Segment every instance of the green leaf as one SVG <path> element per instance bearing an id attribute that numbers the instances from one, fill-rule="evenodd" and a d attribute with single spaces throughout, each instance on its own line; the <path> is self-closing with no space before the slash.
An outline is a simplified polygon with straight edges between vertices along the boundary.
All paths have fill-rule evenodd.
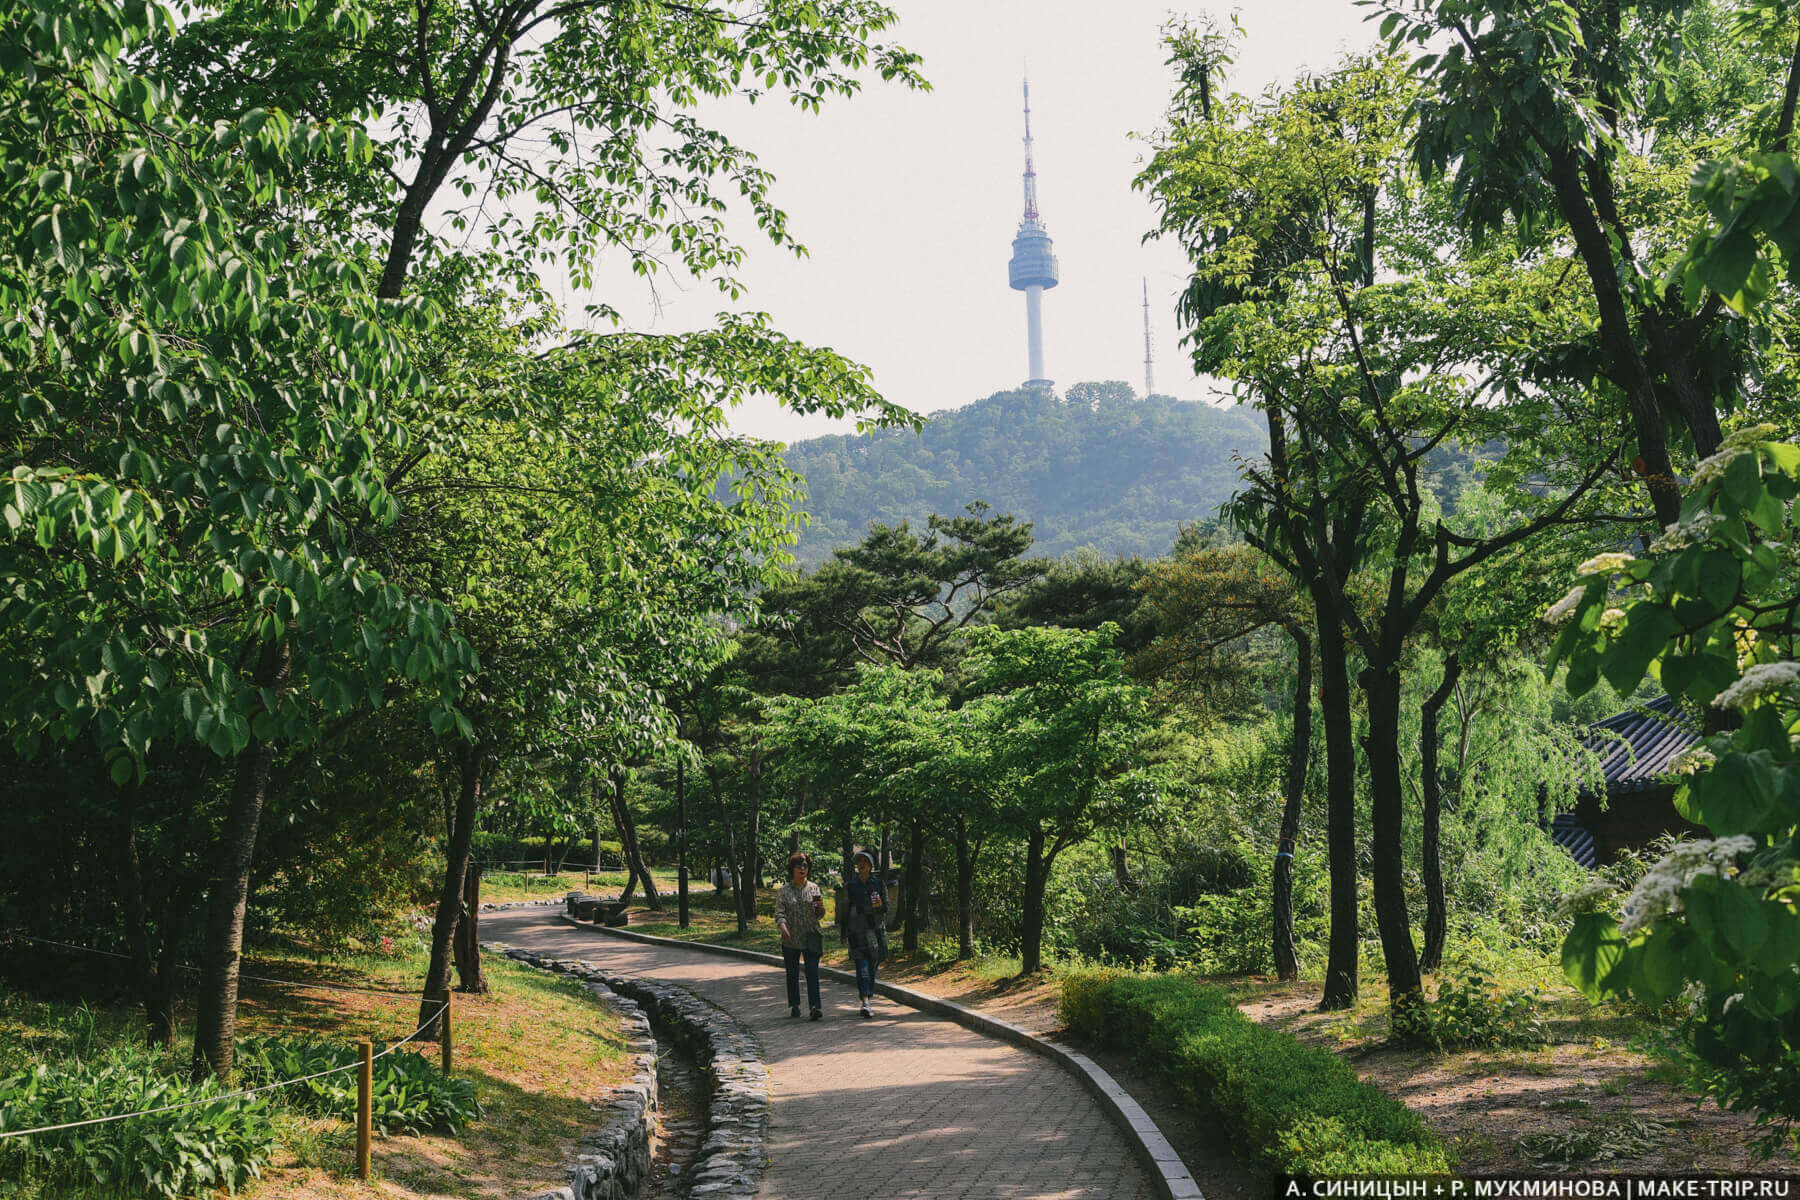
<path id="1" fill-rule="evenodd" d="M 1627 945 L 1612 917 L 1600 913 L 1579 914 L 1562 948 L 1562 965 L 1566 977 L 1592 1001 L 1622 994 L 1629 981 L 1629 963 L 1625 953 Z"/>
<path id="2" fill-rule="evenodd" d="M 1744 715 L 1744 724 L 1733 737 L 1733 745 L 1745 751 L 1765 750 L 1785 757 L 1790 746 L 1786 720 L 1776 705 L 1762 704 L 1752 708 Z"/>
<path id="3" fill-rule="evenodd" d="M 1722 492 L 1731 502 L 1747 510 L 1755 510 L 1764 494 L 1758 459 L 1755 454 L 1744 453 L 1738 455 L 1726 466 L 1722 482 Z"/>
<path id="4" fill-rule="evenodd" d="M 1700 278 L 1723 298 L 1729 302 L 1737 300 L 1757 260 L 1758 248 L 1753 236 L 1749 232 L 1740 230 L 1729 234 L 1707 250 L 1696 265 Z"/>
<path id="5" fill-rule="evenodd" d="M 1736 752 L 1722 755 L 1712 769 L 1694 777 L 1690 784 L 1689 807 L 1714 834 L 1724 836 L 1761 832 L 1773 812 L 1778 784 L 1778 778 L 1766 750 L 1751 754 Z"/>
<path id="6" fill-rule="evenodd" d="M 1723 547 L 1709 547 L 1697 556 L 1696 568 L 1701 596 L 1715 614 L 1724 611 L 1735 599 L 1741 577 L 1741 569 L 1738 557 Z"/>
<path id="7" fill-rule="evenodd" d="M 1680 624 L 1671 610 L 1659 602 L 1640 602 L 1628 610 L 1624 628 L 1603 653 L 1603 671 L 1609 683 L 1622 694 L 1629 694 L 1644 676 L 1652 660 L 1664 651 L 1670 641 L 1680 630 Z"/>
<path id="8" fill-rule="evenodd" d="M 1631 974 L 1631 992 L 1643 1003 L 1653 1008 L 1682 992 L 1687 982 L 1684 966 L 1684 943 L 1680 926 L 1653 929 L 1635 952 L 1635 961 Z"/>
<path id="9" fill-rule="evenodd" d="M 1715 892 L 1717 923 L 1725 941 L 1744 962 L 1753 961 L 1767 940 L 1770 930 L 1758 897 L 1745 887 L 1729 881 L 1720 883 Z"/>
<path id="10" fill-rule="evenodd" d="M 1735 662 L 1719 655 L 1702 653 L 1686 655 L 1672 655 L 1662 660 L 1659 670 L 1660 679 L 1665 689 L 1673 695 L 1686 698 L 1704 708 L 1738 677 Z"/>

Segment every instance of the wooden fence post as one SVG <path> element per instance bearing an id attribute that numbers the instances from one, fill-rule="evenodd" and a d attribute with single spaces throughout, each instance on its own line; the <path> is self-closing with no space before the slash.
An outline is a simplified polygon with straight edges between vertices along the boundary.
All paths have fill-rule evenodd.
<path id="1" fill-rule="evenodd" d="M 452 1038 L 452 991 L 447 987 L 442 997 L 444 1006 L 442 1016 L 440 1044 L 441 1054 L 441 1070 L 444 1075 L 449 1076 L 452 1070 L 453 1043 Z"/>
<path id="2" fill-rule="evenodd" d="M 356 1173 L 358 1178 L 365 1181 L 369 1178 L 371 1165 L 372 1117 L 372 1043 L 367 1037 L 356 1040 L 359 1062 L 358 1077 Z"/>

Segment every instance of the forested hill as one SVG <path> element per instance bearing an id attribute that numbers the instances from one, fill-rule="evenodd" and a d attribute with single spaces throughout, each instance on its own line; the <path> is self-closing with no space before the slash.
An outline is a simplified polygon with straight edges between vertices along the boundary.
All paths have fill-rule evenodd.
<path id="1" fill-rule="evenodd" d="M 976 499 L 1035 523 L 1038 552 L 1055 555 L 1089 544 L 1109 555 L 1157 555 L 1169 551 L 1179 524 L 1209 517 L 1237 488 L 1236 452 L 1257 452 L 1267 445 L 1265 428 L 1254 411 L 1216 408 L 1162 396 L 1140 398 L 1123 382 L 1077 384 L 1060 396 L 1034 391 L 1009 391 L 929 417 L 920 433 L 904 430 L 811 439 L 790 446 L 786 460 L 807 479 L 811 521 L 794 553 L 807 566 L 820 562 L 836 547 L 857 541 L 872 521 L 921 523 L 933 512 L 952 514 Z"/>

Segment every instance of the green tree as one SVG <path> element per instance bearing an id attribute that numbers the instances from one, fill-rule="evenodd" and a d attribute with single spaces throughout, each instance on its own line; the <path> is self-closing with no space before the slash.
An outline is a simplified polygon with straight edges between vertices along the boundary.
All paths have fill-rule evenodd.
<path id="1" fill-rule="evenodd" d="M 770 194 L 772 178 L 752 153 L 700 119 L 699 107 L 732 95 L 752 101 L 776 95 L 807 111 L 859 89 L 861 71 L 922 88 L 915 54 L 873 40 L 894 23 L 894 12 L 869 0 L 779 1 L 746 7 L 729 1 L 621 6 L 596 0 L 507 0 L 503 4 L 325 0 L 278 22 L 255 0 L 229 0 L 187 27 L 167 53 L 186 77 L 206 81 L 203 104 L 222 116 L 269 104 L 325 120 L 380 120 L 371 169 L 349 178 L 324 216 L 347 228 L 368 222 L 388 233 L 378 294 L 397 298 L 415 264 L 469 234 L 499 250 L 498 266 L 530 287 L 538 265 L 555 260 L 583 287 L 604 252 L 623 253 L 640 276 L 678 267 L 738 295 L 735 272 L 745 253 L 726 228 L 727 194 L 736 193 L 761 229 L 782 247 L 799 250 Z M 439 211 L 449 227 L 433 231 Z"/>
<path id="2" fill-rule="evenodd" d="M 1211 714 L 1247 708 L 1261 699 L 1249 693 L 1268 671 L 1267 633 L 1283 633 L 1293 646 L 1293 716 L 1289 736 L 1282 813 L 1271 883 L 1273 954 L 1279 979 L 1296 979 L 1299 968 L 1293 917 L 1293 866 L 1300 833 L 1311 743 L 1313 657 L 1310 618 L 1289 576 L 1260 552 L 1247 545 L 1210 546 L 1196 540 L 1152 566 L 1142 585 L 1145 609 L 1157 634 L 1131 661 L 1132 673 L 1173 686 L 1189 709 Z"/>
<path id="3" fill-rule="evenodd" d="M 1673 455 L 1683 440 L 1702 458 L 1721 445 L 1720 414 L 1739 404 L 1758 355 L 1754 324 L 1741 318 L 1749 294 L 1767 289 L 1769 266 L 1759 261 L 1748 230 L 1725 225 L 1712 248 L 1683 266 L 1692 226 L 1674 197 L 1704 162 L 1785 148 L 1794 116 L 1782 85 L 1800 77 L 1800 44 L 1790 15 L 1771 5 L 1640 0 L 1577 0 L 1526 6 L 1471 0 L 1380 0 L 1381 30 L 1395 48 L 1411 43 L 1433 49 L 1416 60 L 1428 87 L 1418 99 L 1413 155 L 1425 178 L 1449 177 L 1461 222 L 1478 234 L 1504 230 L 1525 253 L 1552 252 L 1566 238 L 1586 281 L 1587 331 L 1578 326 L 1549 367 L 1564 379 L 1621 399 L 1630 417 L 1638 464 L 1660 526 L 1676 521 L 1681 504 Z M 1752 181 L 1727 168 L 1708 170 L 1723 197 Z M 1710 93 L 1709 77 L 1731 76 L 1741 85 L 1724 95 Z"/>
<path id="4" fill-rule="evenodd" d="M 1233 120 L 1181 124 L 1144 173 L 1163 211 L 1163 227 L 1188 243 L 1197 274 L 1187 300 L 1204 364 L 1238 381 L 1271 418 L 1271 454 L 1245 470 L 1247 487 L 1234 508 L 1253 542 L 1273 555 L 1312 593 L 1328 689 L 1338 669 L 1326 646 L 1343 631 L 1364 661 L 1358 680 L 1366 705 L 1374 900 L 1392 1000 L 1398 1009 L 1416 1002 L 1421 986 L 1404 884 L 1403 664 L 1442 590 L 1452 579 L 1549 528 L 1583 518 L 1583 506 L 1616 459 L 1618 438 L 1581 390 L 1540 384 L 1536 357 L 1495 332 L 1535 322 L 1555 288 L 1546 265 L 1458 237 L 1437 192 L 1410 179 L 1403 156 L 1410 91 L 1398 62 L 1351 62 L 1341 70 L 1255 104 L 1234 101 Z M 1445 514 L 1424 481 L 1427 455 L 1445 442 L 1470 448 L 1501 441 L 1506 453 L 1485 475 L 1486 487 L 1508 498 L 1518 517 L 1502 529 L 1476 530 Z M 1327 532 L 1335 521 L 1356 527 L 1348 542 Z M 1334 714 L 1326 711 L 1329 770 Z"/>
<path id="5" fill-rule="evenodd" d="M 1581 565 L 1577 585 L 1547 613 L 1562 626 L 1550 664 L 1567 661 L 1569 691 L 1579 696 L 1602 678 L 1627 691 L 1650 670 L 1672 694 L 1702 710 L 1741 717 L 1739 728 L 1713 733 L 1678 762 L 1677 808 L 1716 837 L 1679 843 L 1642 878 L 1615 914 L 1603 908 L 1578 916 L 1562 952 L 1566 972 L 1589 996 L 1629 996 L 1660 1007 L 1688 990 L 1689 1015 L 1680 1028 L 1697 1084 L 1721 1103 L 1785 1123 L 1769 1142 L 1780 1142 L 1800 1108 L 1793 1067 L 1800 1058 L 1800 979 L 1791 968 L 1800 951 L 1800 769 L 1792 734 L 1800 724 L 1800 666 L 1796 662 L 1800 600 L 1791 503 L 1800 492 L 1800 445 L 1772 440 L 1773 425 L 1736 430 L 1697 471 L 1680 521 L 1639 556 L 1621 552 L 1601 554 Z M 1591 904 L 1603 886 L 1577 897 Z"/>
<path id="6" fill-rule="evenodd" d="M 1122 657 L 1114 645 L 1117 627 L 1105 625 L 1093 631 L 1046 628 L 970 630 L 963 708 L 972 712 L 972 734 L 997 769 L 1011 775 L 995 818 L 1026 843 L 1026 875 L 1022 882 L 1021 973 L 1027 975 L 1041 969 L 1046 886 L 1059 854 L 1100 827 L 1146 805 L 1146 780 L 1139 767 L 1138 743 L 1151 727 L 1146 691 L 1125 677 Z"/>
<path id="7" fill-rule="evenodd" d="M 6 246 L 0 304 L 18 317 L 0 328 L 0 373 L 6 380 L 7 540 L 1 554 L 9 740 L 25 754 L 48 742 L 86 742 L 111 763 L 114 781 L 128 785 L 156 746 L 199 743 L 232 767 L 207 923 L 196 1035 L 195 1069 L 230 1076 L 237 974 L 252 855 L 276 749 L 313 737 L 319 716 L 349 712 L 395 677 L 437 689 L 437 719 L 454 725 L 453 684 L 475 663 L 442 607 L 383 580 L 359 555 L 357 531 L 398 511 L 380 462 L 402 437 L 394 409 L 426 388 L 400 336 L 435 319 L 428 306 L 386 303 L 373 296 L 360 243 L 327 242 L 285 217 L 287 180 L 301 163 L 346 164 L 365 157 L 369 143 L 357 129 L 302 123 L 263 108 L 221 125 L 190 119 L 165 81 L 121 65 L 169 24 L 160 8 L 11 4 L 0 22 L 0 148 L 7 164 L 0 190 L 8 227 L 24 233 Z"/>

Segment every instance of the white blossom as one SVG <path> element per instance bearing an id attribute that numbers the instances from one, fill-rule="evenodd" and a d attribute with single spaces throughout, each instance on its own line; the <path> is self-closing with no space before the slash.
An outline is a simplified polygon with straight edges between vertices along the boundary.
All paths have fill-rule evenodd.
<path id="1" fill-rule="evenodd" d="M 1765 422 L 1735 430 L 1723 439 L 1722 448 L 1745 449 L 1752 449 L 1759 444 L 1769 440 L 1779 432 L 1778 427 L 1772 423 Z"/>
<path id="2" fill-rule="evenodd" d="M 1628 552 L 1607 552 L 1594 556 L 1577 567 L 1577 574 L 1583 576 L 1604 573 L 1608 574 L 1620 570 L 1627 564 L 1636 561 L 1635 556 Z"/>
<path id="3" fill-rule="evenodd" d="M 1556 912 L 1560 919 L 1568 920 L 1577 915 L 1595 911 L 1601 903 L 1615 895 L 1617 889 L 1609 882 L 1602 880 L 1594 880 L 1559 899 Z"/>
<path id="4" fill-rule="evenodd" d="M 1615 632 L 1623 625 L 1626 613 L 1621 607 L 1608 607 L 1600 616 L 1599 626 L 1603 631 Z"/>
<path id="5" fill-rule="evenodd" d="M 1757 842 L 1744 834 L 1714 840 L 1692 840 L 1678 843 L 1640 879 L 1623 904 L 1620 933 L 1628 935 L 1650 924 L 1663 915 L 1681 911 L 1680 891 L 1701 875 L 1729 877 L 1735 868 L 1735 859 L 1757 848 Z"/>
<path id="6" fill-rule="evenodd" d="M 1653 553 L 1662 554 L 1671 553 L 1705 541 L 1710 535 L 1712 529 L 1725 520 L 1724 516 L 1708 511 L 1701 511 L 1688 520 L 1666 526 L 1662 534 L 1651 543 L 1649 548 Z"/>
<path id="7" fill-rule="evenodd" d="M 1693 775 L 1711 768 L 1718 761 L 1712 751 L 1704 746 L 1695 745 L 1682 752 L 1670 765 L 1670 774 Z"/>
<path id="8" fill-rule="evenodd" d="M 1778 693 L 1800 681 L 1800 661 L 1789 661 L 1754 665 L 1745 670 L 1740 678 L 1716 696 L 1712 702 L 1713 707 L 1745 709 L 1764 696 Z"/>
<path id="9" fill-rule="evenodd" d="M 1690 1015 L 1698 1015 L 1705 1010 L 1706 999 L 1706 992 L 1704 986 L 1697 981 L 1690 981 L 1684 989 L 1678 998 Z"/>
<path id="10" fill-rule="evenodd" d="M 1730 464 L 1738 458 L 1753 451 L 1745 447 L 1726 445 L 1714 454 L 1698 463 L 1690 481 L 1692 486 L 1698 487 L 1722 478 Z"/>
<path id="11" fill-rule="evenodd" d="M 1554 624 L 1561 624 L 1566 622 L 1572 617 L 1586 593 L 1586 588 L 1578 586 L 1571 589 L 1565 596 L 1550 607 L 1544 614 L 1544 621 Z"/>
<path id="12" fill-rule="evenodd" d="M 1744 994 L 1740 992 L 1727 997 L 1724 1001 L 1721 1008 L 1721 1014 L 1728 1014 L 1737 1002 L 1744 1000 Z"/>

